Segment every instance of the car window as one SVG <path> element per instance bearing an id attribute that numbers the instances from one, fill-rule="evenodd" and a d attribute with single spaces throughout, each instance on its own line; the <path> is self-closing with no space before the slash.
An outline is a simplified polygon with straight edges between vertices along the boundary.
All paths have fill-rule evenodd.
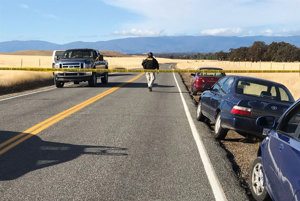
<path id="1" fill-rule="evenodd" d="M 95 60 L 98 56 L 97 52 L 95 51 L 93 51 L 93 58 L 95 58 Z"/>
<path id="2" fill-rule="evenodd" d="M 294 136 L 298 138 L 299 140 L 300 122 L 300 105 L 299 105 L 295 108 L 284 117 L 281 121 L 278 127 L 277 131 L 283 133 L 283 134 L 287 134 L 290 136 Z"/>
<path id="3" fill-rule="evenodd" d="M 204 73 L 198 73 L 198 76 L 215 76 L 219 77 L 224 76 L 224 73 L 218 73 L 210 72 L 206 72 Z"/>
<path id="4" fill-rule="evenodd" d="M 64 56 L 64 58 L 68 59 L 79 58 L 93 58 L 94 54 L 94 51 L 86 50 L 69 50 L 68 52 L 67 50 Z"/>
<path id="5" fill-rule="evenodd" d="M 215 83 L 212 89 L 212 90 L 216 92 L 220 92 L 221 91 L 221 87 L 222 87 L 224 82 L 227 80 L 227 77 L 225 77 L 221 78 L 218 82 Z"/>
<path id="6" fill-rule="evenodd" d="M 287 93 L 283 88 L 279 87 L 280 99 L 283 101 L 290 101 L 289 98 L 288 94 Z"/>
<path id="7" fill-rule="evenodd" d="M 286 90 L 272 83 L 262 81 L 246 79 L 240 79 L 237 84 L 236 89 L 236 93 L 241 94 L 253 96 L 260 97 L 267 99 L 272 99 L 282 101 L 288 101 L 293 102 L 293 98 L 290 96 Z M 277 89 L 279 89 L 280 95 L 277 93 Z"/>
<path id="8" fill-rule="evenodd" d="M 234 78 L 233 77 L 229 77 L 224 83 L 222 88 L 225 93 L 228 93 L 229 89 L 231 86 L 234 80 Z"/>
<path id="9" fill-rule="evenodd" d="M 277 97 L 276 87 L 274 86 L 272 86 L 270 92 L 272 97 Z"/>

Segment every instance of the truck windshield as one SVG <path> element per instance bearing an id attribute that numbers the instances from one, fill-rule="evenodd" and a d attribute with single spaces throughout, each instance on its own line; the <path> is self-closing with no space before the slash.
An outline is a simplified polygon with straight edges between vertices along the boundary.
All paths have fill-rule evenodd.
<path id="1" fill-rule="evenodd" d="M 94 51 L 86 50 L 69 50 L 65 52 L 64 57 L 66 59 L 81 58 L 93 58 L 97 56 L 95 54 L 94 56 Z"/>

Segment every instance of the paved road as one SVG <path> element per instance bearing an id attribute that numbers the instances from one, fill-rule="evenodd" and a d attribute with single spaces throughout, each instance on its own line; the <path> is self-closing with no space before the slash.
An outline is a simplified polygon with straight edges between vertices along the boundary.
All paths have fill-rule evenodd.
<path id="1" fill-rule="evenodd" d="M 0 101 L 0 200 L 132 200 L 216 200 L 213 192 L 188 121 L 180 95 L 173 74 L 159 74 L 153 92 L 149 92 L 146 85 L 144 75 L 133 81 L 137 74 L 126 74 L 114 74 L 109 77 L 109 84 L 90 89 L 85 83 L 78 85 L 70 85 L 61 89 L 56 89 L 12 99 Z M 198 132 L 202 139 L 227 200 L 249 200 L 236 179 L 225 152 L 212 137 L 211 132 L 205 125 L 195 121 Z M 195 107 L 180 79 L 179 75 L 175 75 L 178 81 L 189 110 L 195 120 Z M 9 143 L 2 145 L 15 136 L 20 137 Z M 123 85 L 128 79 L 133 82 Z M 170 68 L 168 64 L 163 68 Z"/>

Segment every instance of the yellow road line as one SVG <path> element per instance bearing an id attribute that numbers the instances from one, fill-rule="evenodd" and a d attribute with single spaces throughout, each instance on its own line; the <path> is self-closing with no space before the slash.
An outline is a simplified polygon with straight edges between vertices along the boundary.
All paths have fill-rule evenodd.
<path id="1" fill-rule="evenodd" d="M 140 69 L 82 69 L 60 68 L 51 68 L 31 67 L 0 67 L 0 70 L 11 70 L 26 71 L 47 72 L 96 72 L 100 73 L 107 72 L 149 72 L 170 73 L 209 73 L 207 72 L 214 73 L 266 73 L 300 73 L 300 67 L 299 70 L 206 70 L 186 69 L 187 70 L 181 69 L 171 69 L 167 70 L 163 69 L 162 70 Z"/>
<path id="2" fill-rule="evenodd" d="M 56 123 L 67 117 L 80 110 L 87 106 L 104 97 L 110 94 L 127 84 L 134 81 L 143 75 L 143 73 L 142 73 L 137 76 L 118 86 L 110 89 L 87 100 L 70 108 L 39 123 L 35 125 L 21 133 L 11 138 L 0 144 L 0 155 L 1 155 L 8 151 L 16 146 L 34 135 L 36 135 L 47 128 Z"/>

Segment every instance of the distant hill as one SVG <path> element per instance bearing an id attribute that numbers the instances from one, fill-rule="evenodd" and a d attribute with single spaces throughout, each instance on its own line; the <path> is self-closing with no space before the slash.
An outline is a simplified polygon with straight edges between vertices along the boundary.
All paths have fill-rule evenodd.
<path id="1" fill-rule="evenodd" d="M 21 51 L 12 52 L 6 53 L 0 53 L 0 54 L 5 55 L 24 55 L 39 56 L 52 56 L 53 51 L 51 50 L 23 50 Z"/>
<path id="2" fill-rule="evenodd" d="M 96 49 L 120 52 L 128 54 L 134 54 L 145 53 L 151 51 L 155 53 L 186 53 L 199 52 L 204 53 L 222 51 L 229 51 L 230 48 L 237 48 L 243 46 L 250 46 L 255 41 L 264 41 L 267 45 L 273 42 L 279 42 L 283 41 L 294 45 L 300 48 L 300 36 L 279 37 L 267 36 L 232 37 L 212 36 L 178 36 L 170 37 L 164 36 L 166 37 L 149 37 L 127 38 L 114 40 L 93 42 L 74 42 L 60 45 L 60 44 L 51 43 L 43 41 L 16 41 L 0 42 L 0 52 L 11 52 L 27 50 L 53 50 L 58 49 L 81 48 L 92 48 Z"/>
<path id="3" fill-rule="evenodd" d="M 0 53 L 2 55 L 22 55 L 39 56 L 52 56 L 53 50 L 22 50 L 24 51 L 20 51 L 5 53 Z M 100 50 L 100 52 L 103 56 L 108 57 L 123 57 L 130 56 L 126 54 L 113 51 Z"/>
<path id="4" fill-rule="evenodd" d="M 100 53 L 105 57 L 127 57 L 130 55 L 122 53 L 113 51 L 101 50 L 100 49 Z"/>

